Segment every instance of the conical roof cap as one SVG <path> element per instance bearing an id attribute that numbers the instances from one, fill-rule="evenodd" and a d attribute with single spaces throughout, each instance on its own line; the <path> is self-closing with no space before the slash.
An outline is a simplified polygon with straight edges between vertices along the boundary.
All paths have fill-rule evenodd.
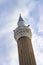
<path id="1" fill-rule="evenodd" d="M 21 18 L 21 13 L 18 21 L 24 21 L 22 17 Z"/>
<path id="2" fill-rule="evenodd" d="M 25 24 L 25 22 L 21 16 L 21 13 L 17 24 L 19 25 L 17 26 L 24 26 Z"/>

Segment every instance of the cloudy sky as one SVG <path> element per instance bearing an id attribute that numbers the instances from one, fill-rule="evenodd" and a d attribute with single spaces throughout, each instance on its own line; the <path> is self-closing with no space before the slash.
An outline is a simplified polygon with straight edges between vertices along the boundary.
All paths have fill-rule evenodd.
<path id="1" fill-rule="evenodd" d="M 14 34 L 13 30 L 17 27 L 17 23 L 19 18 L 19 14 L 21 13 L 23 19 L 29 24 L 30 24 L 30 28 L 31 26 L 33 36 L 32 37 L 32 43 L 34 51 L 36 61 L 37 65 L 43 65 L 43 0 L 0 0 L 0 65 L 19 65 L 18 57 L 17 44 L 14 38 Z"/>

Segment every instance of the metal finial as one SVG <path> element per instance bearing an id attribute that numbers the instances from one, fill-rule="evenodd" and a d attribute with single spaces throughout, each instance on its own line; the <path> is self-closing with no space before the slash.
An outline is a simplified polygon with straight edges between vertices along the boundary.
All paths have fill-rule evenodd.
<path id="1" fill-rule="evenodd" d="M 21 17 L 21 12 L 20 15 Z"/>

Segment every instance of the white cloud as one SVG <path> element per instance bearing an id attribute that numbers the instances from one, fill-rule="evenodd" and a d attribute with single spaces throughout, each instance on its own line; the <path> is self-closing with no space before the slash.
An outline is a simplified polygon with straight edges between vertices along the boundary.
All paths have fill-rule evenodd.
<path id="1" fill-rule="evenodd" d="M 30 2 L 28 6 L 28 7 L 30 11 L 34 10 L 34 9 L 37 4 L 37 2 L 35 1 L 30 1 Z"/>
<path id="2" fill-rule="evenodd" d="M 34 31 L 33 29 L 33 31 L 32 42 L 35 55 L 36 60 L 36 64 L 39 65 L 43 65 L 43 61 L 41 60 L 43 60 L 42 56 L 43 58 L 43 37 L 42 36 L 38 36 Z"/>
<path id="3" fill-rule="evenodd" d="M 37 26 L 38 28 L 38 32 L 43 32 L 43 5 L 39 5 L 39 22 Z"/>
<path id="4" fill-rule="evenodd" d="M 33 27 L 35 24 L 35 19 L 33 17 L 29 17 L 29 25 Z"/>
<path id="5" fill-rule="evenodd" d="M 23 17 L 27 17 L 28 13 L 28 8 L 26 7 L 19 9 L 18 10 L 19 15 L 20 14 L 20 12 Z"/>
<path id="6" fill-rule="evenodd" d="M 22 16 L 25 17 L 28 15 L 28 9 L 27 8 L 23 8 L 21 9 L 17 9 L 15 10 L 10 14 L 6 16 L 5 14 L 5 17 L 3 13 L 4 18 L 3 19 L 6 24 L 6 25 L 5 24 L 2 30 L 1 28 L 0 37 L 7 33 L 8 32 L 14 30 L 17 26 L 18 19 L 19 17 L 20 12 Z M 6 22 L 7 22 L 8 23 L 6 23 Z"/>

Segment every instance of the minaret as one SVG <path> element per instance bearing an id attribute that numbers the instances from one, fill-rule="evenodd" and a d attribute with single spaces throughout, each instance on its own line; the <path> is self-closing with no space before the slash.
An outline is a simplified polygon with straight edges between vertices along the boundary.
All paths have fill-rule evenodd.
<path id="1" fill-rule="evenodd" d="M 14 30 L 14 37 L 17 42 L 18 48 L 19 57 L 19 61 L 20 65 L 36 65 L 34 54 L 32 46 L 32 40 L 31 42 L 32 37 L 32 33 L 30 27 L 29 29 L 29 24 L 27 27 L 25 23 L 26 22 L 22 19 L 21 14 L 19 18 L 17 25 L 18 23 L 18 27 Z"/>

